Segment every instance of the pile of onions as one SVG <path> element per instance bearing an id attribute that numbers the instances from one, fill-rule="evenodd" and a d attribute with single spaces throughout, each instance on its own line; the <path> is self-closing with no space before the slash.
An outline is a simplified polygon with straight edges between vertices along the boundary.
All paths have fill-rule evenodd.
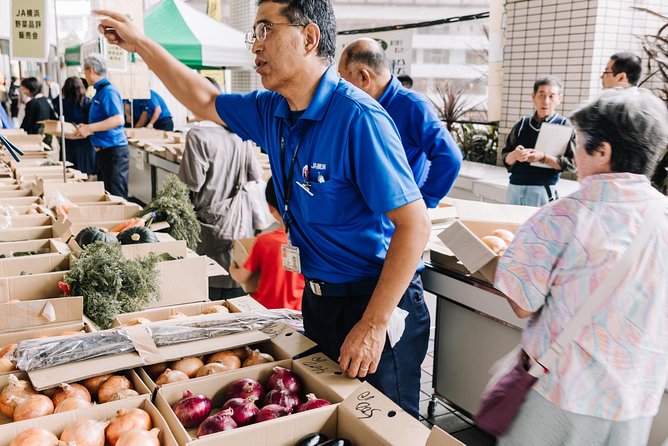
<path id="1" fill-rule="evenodd" d="M 200 437 L 211 434 L 228 430 L 234 429 L 238 426 L 232 417 L 233 411 L 232 409 L 226 409 L 205 419 L 199 426 L 197 430 L 197 436 Z"/>
<path id="2" fill-rule="evenodd" d="M 255 365 L 263 364 L 276 361 L 271 355 L 264 353 L 260 352 L 259 350 L 255 349 L 250 354 L 243 362 L 242 367 L 247 367 Z"/>
<path id="3" fill-rule="evenodd" d="M 124 376 L 120 375 L 113 375 L 103 382 L 100 385 L 98 389 L 98 403 L 105 403 L 119 398 L 116 394 L 126 389 L 133 389 L 132 383 Z"/>
<path id="4" fill-rule="evenodd" d="M 264 406 L 260 409 L 256 415 L 255 420 L 257 423 L 281 417 L 288 415 L 293 412 L 291 408 L 287 408 L 283 406 L 275 404 L 269 404 Z"/>
<path id="5" fill-rule="evenodd" d="M 13 352 L 18 344 L 12 343 L 14 344 L 8 344 L 0 348 L 0 373 L 16 370 L 15 364 L 11 359 Z"/>
<path id="6" fill-rule="evenodd" d="M 207 360 L 207 364 L 216 363 L 220 363 L 225 365 L 231 369 L 236 369 L 241 367 L 241 359 L 238 353 L 234 350 L 227 350 L 215 353 L 209 356 Z"/>
<path id="7" fill-rule="evenodd" d="M 148 431 L 151 429 L 152 425 L 151 419 L 148 413 L 141 409 L 137 408 L 133 408 L 131 409 L 119 409 L 114 417 L 113 416 L 105 430 L 106 438 L 110 445 L 111 446 L 115 446 L 122 434 L 132 430 L 139 430 Z"/>
<path id="8" fill-rule="evenodd" d="M 61 434 L 60 440 L 66 442 L 71 442 L 77 446 L 104 446 L 105 442 L 105 429 L 109 422 L 107 421 L 100 421 L 89 419 L 81 419 L 72 423 L 65 428 Z"/>
<path id="9" fill-rule="evenodd" d="M 197 372 L 196 377 L 208 376 L 213 374 L 226 372 L 233 369 L 228 367 L 222 363 L 216 362 L 212 362 L 214 363 L 207 364 L 201 367 Z"/>
<path id="10" fill-rule="evenodd" d="M 316 397 L 313 393 L 306 394 L 306 400 L 303 404 L 299 405 L 296 411 L 297 413 L 319 408 L 327 406 L 331 404 L 330 402 L 324 399 L 320 399 Z"/>
<path id="11" fill-rule="evenodd" d="M 152 380 L 156 380 L 167 368 L 167 363 L 162 362 L 164 363 L 158 363 L 149 365 L 144 367 L 144 370 L 149 376 Z"/>
<path id="12" fill-rule="evenodd" d="M 66 399 L 71 398 L 76 398 L 91 402 L 91 396 L 87 388 L 80 384 L 72 384 L 62 383 L 60 387 L 52 397 L 53 402 L 55 406 L 57 406 Z"/>
<path id="13" fill-rule="evenodd" d="M 138 429 L 134 429 L 126 432 L 121 435 L 116 443 L 116 446 L 160 446 L 160 442 L 158 437 L 161 429 L 155 428 L 149 431 Z"/>
<path id="14" fill-rule="evenodd" d="M 22 432 L 12 440 L 9 446 L 58 446 L 62 445 L 57 436 L 47 430 L 37 427 L 33 427 Z"/>
<path id="15" fill-rule="evenodd" d="M 123 389 L 111 395 L 109 402 L 110 401 L 115 401 L 129 398 L 138 396 L 139 394 L 138 392 L 133 389 Z"/>
<path id="16" fill-rule="evenodd" d="M 270 377 L 267 383 L 267 387 L 274 389 L 276 388 L 279 380 L 281 381 L 286 389 L 293 393 L 298 393 L 302 388 L 301 382 L 295 373 L 288 369 L 276 365 L 273 369 L 273 373 Z"/>
<path id="17" fill-rule="evenodd" d="M 111 374 L 105 374 L 89 378 L 88 378 L 80 382 L 90 393 L 93 396 L 97 398 L 99 388 L 101 384 L 112 376 Z"/>
<path id="18" fill-rule="evenodd" d="M 187 357 L 173 362 L 170 366 L 171 369 L 183 372 L 190 378 L 196 377 L 198 371 L 204 364 L 202 360 L 197 357 Z"/>
<path id="19" fill-rule="evenodd" d="M 182 399 L 171 406 L 175 414 L 184 427 L 189 428 L 193 428 L 197 426 L 205 420 L 211 411 L 212 403 L 210 399 L 201 394 L 194 395 L 188 390 L 184 391 Z"/>
<path id="20" fill-rule="evenodd" d="M 259 401 L 265 396 L 265 388 L 258 382 L 249 378 L 244 378 L 232 382 L 225 391 L 224 398 L 227 400 L 234 398 L 240 398 L 244 399 L 252 395 L 256 396 Z"/>
<path id="21" fill-rule="evenodd" d="M 254 395 L 249 395 L 246 399 L 238 398 L 234 398 L 227 401 L 223 406 L 223 410 L 229 409 L 233 410 L 232 418 L 236 422 L 237 426 L 243 426 L 251 424 L 255 421 L 255 417 L 259 410 L 255 403 L 258 398 Z"/>
<path id="22" fill-rule="evenodd" d="M 31 395 L 37 394 L 37 393 L 28 380 L 20 380 L 14 375 L 10 375 L 8 378 L 8 384 L 0 392 L 0 412 L 4 415 L 12 419 L 14 415 L 14 410 L 18 402 Z"/>
<path id="23" fill-rule="evenodd" d="M 54 405 L 51 399 L 44 395 L 38 394 L 34 394 L 22 399 L 18 400 L 14 410 L 13 420 L 18 421 L 30 419 L 52 414 L 54 411 Z"/>
<path id="24" fill-rule="evenodd" d="M 55 408 L 54 413 L 59 413 L 68 411 L 75 410 L 86 407 L 90 407 L 92 406 L 91 402 L 87 401 L 83 399 L 71 397 L 72 398 L 67 398 L 61 401 Z"/>
<path id="25" fill-rule="evenodd" d="M 186 381 L 190 379 L 185 373 L 177 370 L 172 370 L 168 368 L 156 379 L 155 383 L 160 386 L 163 385 L 175 382 Z"/>
<path id="26" fill-rule="evenodd" d="M 301 403 L 300 402 L 298 396 L 294 393 L 287 389 L 282 380 L 279 379 L 274 389 L 268 392 L 264 400 L 264 404 L 267 405 L 275 404 L 283 406 L 287 408 L 293 408 Z"/>

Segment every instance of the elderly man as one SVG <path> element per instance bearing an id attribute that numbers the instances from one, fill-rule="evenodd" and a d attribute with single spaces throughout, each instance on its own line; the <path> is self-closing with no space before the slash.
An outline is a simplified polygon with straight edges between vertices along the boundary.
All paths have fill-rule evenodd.
<path id="1" fill-rule="evenodd" d="M 82 137 L 90 137 L 91 142 L 96 151 L 97 169 L 99 178 L 104 182 L 105 188 L 110 194 L 127 198 L 128 190 L 129 151 L 124 129 L 124 108 L 120 93 L 110 82 L 106 75 L 106 64 L 102 54 L 92 54 L 84 60 L 84 71 L 88 85 L 93 85 L 96 91 L 95 96 L 92 98 L 88 116 L 88 124 L 83 124 L 77 127 L 77 134 Z"/>
<path id="2" fill-rule="evenodd" d="M 452 137 L 438 117 L 432 104 L 422 95 L 404 87 L 398 79 L 391 74 L 385 52 L 377 41 L 369 38 L 362 38 L 354 41 L 345 47 L 339 62 L 339 71 L 342 77 L 378 101 L 393 119 L 399 131 L 404 149 L 417 184 L 428 207 L 436 207 L 441 199 L 446 195 L 454 183 L 461 165 L 462 153 Z"/>
<path id="3" fill-rule="evenodd" d="M 330 0 L 260 0 L 254 25 L 246 40 L 255 57 L 255 66 L 266 90 L 245 94 L 221 94 L 207 81 L 177 61 L 160 46 L 139 33 L 126 16 L 104 10 L 100 28 L 110 42 L 139 54 L 178 100 L 205 118 L 228 126 L 243 139 L 251 139 L 267 151 L 289 241 L 283 248 L 283 268 L 305 274 L 306 284 L 303 300 L 304 332 L 351 377 L 365 378 L 416 417 L 418 412 L 420 367 L 428 345 L 429 317 L 423 298 L 421 278 L 417 272 L 430 229 L 426 208 L 407 161 L 395 126 L 385 111 L 372 98 L 340 79 L 332 66 L 335 52 L 336 24 Z"/>
<path id="4" fill-rule="evenodd" d="M 604 89 L 609 89 L 613 88 L 622 89 L 637 86 L 639 80 L 642 72 L 641 59 L 636 55 L 630 52 L 619 52 L 611 56 L 601 76 L 602 85 Z"/>

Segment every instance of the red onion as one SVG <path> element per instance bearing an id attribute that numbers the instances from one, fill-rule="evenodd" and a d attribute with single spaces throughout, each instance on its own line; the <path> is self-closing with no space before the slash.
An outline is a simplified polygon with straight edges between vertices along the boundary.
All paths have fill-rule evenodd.
<path id="1" fill-rule="evenodd" d="M 273 419 L 281 417 L 288 415 L 292 412 L 292 408 L 287 408 L 283 406 L 275 404 L 268 404 L 261 408 L 256 415 L 255 420 L 256 423 Z"/>
<path id="2" fill-rule="evenodd" d="M 298 393 L 302 386 L 300 380 L 295 373 L 288 369 L 276 365 L 273 369 L 273 373 L 270 377 L 267 383 L 267 388 L 275 389 L 277 385 L 278 380 L 282 380 L 285 388 L 294 393 Z"/>
<path id="3" fill-rule="evenodd" d="M 235 429 L 237 425 L 231 415 L 233 414 L 233 409 L 226 409 L 216 414 L 205 419 L 199 426 L 197 432 L 197 436 L 199 437 L 227 430 Z"/>
<path id="4" fill-rule="evenodd" d="M 282 380 L 279 379 L 274 389 L 268 392 L 264 400 L 265 405 L 273 404 L 277 404 L 283 406 L 287 408 L 292 408 L 296 406 L 300 403 L 299 399 L 297 395 L 286 388 Z"/>
<path id="5" fill-rule="evenodd" d="M 201 394 L 193 395 L 189 390 L 185 390 L 182 399 L 175 403 L 172 408 L 179 420 L 185 428 L 193 428 L 197 426 L 205 420 L 211 411 L 212 403 L 210 399 Z"/>
<path id="6" fill-rule="evenodd" d="M 259 409 L 255 403 L 258 398 L 254 395 L 249 395 L 246 399 L 238 398 L 234 398 L 229 400 L 223 405 L 222 410 L 232 408 L 234 412 L 232 417 L 239 427 L 254 423 L 254 418 Z"/>
<path id="7" fill-rule="evenodd" d="M 259 401 L 265 396 L 265 388 L 258 382 L 249 378 L 244 378 L 232 382 L 225 391 L 224 395 L 225 401 L 234 398 L 240 398 L 244 399 L 251 395 L 255 395 Z"/>
<path id="8" fill-rule="evenodd" d="M 307 400 L 304 404 L 299 405 L 296 411 L 297 413 L 309 410 L 327 406 L 331 404 L 330 402 L 324 399 L 320 399 L 316 397 L 312 392 L 306 395 Z"/>

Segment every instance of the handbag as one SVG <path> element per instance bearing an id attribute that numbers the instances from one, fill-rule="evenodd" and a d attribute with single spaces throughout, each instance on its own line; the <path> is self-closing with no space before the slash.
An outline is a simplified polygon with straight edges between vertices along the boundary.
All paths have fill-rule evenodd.
<path id="1" fill-rule="evenodd" d="M 589 323 L 593 314 L 626 275 L 631 265 L 645 248 L 664 211 L 664 205 L 650 206 L 645 218 L 645 224 L 632 245 L 617 262 L 584 305 L 580 309 L 539 360 L 534 361 L 521 349 L 511 352 L 515 358 L 509 371 L 502 370 L 501 375 L 493 378 L 483 393 L 480 405 L 474 420 L 480 428 L 497 437 L 505 433 L 512 424 L 529 391 L 540 377 L 547 373 L 555 365 L 558 358 Z"/>

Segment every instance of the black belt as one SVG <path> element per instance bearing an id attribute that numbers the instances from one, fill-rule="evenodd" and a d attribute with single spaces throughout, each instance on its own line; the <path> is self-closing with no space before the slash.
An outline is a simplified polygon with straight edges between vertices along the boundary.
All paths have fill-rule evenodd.
<path id="1" fill-rule="evenodd" d="M 371 295 L 375 289 L 378 279 L 379 278 L 375 277 L 355 282 L 343 283 L 328 283 L 318 280 L 305 278 L 306 285 L 314 295 L 324 297 L 345 297 L 365 295 Z"/>

